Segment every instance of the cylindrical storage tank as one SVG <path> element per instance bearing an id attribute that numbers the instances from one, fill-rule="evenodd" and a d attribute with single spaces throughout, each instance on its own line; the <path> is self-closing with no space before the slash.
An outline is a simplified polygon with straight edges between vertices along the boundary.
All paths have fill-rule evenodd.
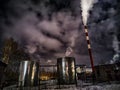
<path id="1" fill-rule="evenodd" d="M 75 58 L 73 57 L 61 57 L 63 58 L 58 58 L 57 61 L 57 66 L 58 80 L 58 84 L 62 85 L 69 84 L 76 84 L 76 77 L 75 64 Z"/>
<path id="2" fill-rule="evenodd" d="M 29 86 L 37 86 L 39 83 L 39 63 L 34 61 L 22 61 L 20 64 L 20 68 L 19 81 L 18 86 L 26 87 Z"/>

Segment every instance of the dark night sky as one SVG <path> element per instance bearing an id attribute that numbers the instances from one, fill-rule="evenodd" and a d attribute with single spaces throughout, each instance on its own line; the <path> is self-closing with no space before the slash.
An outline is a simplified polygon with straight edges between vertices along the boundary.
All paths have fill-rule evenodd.
<path id="1" fill-rule="evenodd" d="M 88 56 L 87 46 L 84 33 L 81 17 L 80 6 L 80 0 L 0 0 L 0 44 L 7 37 L 13 37 L 19 44 L 25 48 L 26 52 L 30 52 L 29 53 L 34 59 L 39 60 L 44 64 L 47 63 L 46 61 L 52 60 L 51 64 L 56 63 L 56 58 L 59 57 L 64 56 L 67 47 L 72 47 L 73 51 L 74 51 L 73 56 L 75 56 L 77 65 L 78 64 L 85 64 L 90 65 L 89 54 Z M 98 2 L 94 4 L 93 8 L 89 11 L 90 15 L 88 19 L 88 24 L 89 34 L 91 42 L 92 50 L 95 64 L 100 64 L 105 62 L 109 62 L 113 57 L 117 50 L 118 45 L 115 43 L 115 39 L 116 35 L 119 31 L 119 28 L 117 24 L 120 20 L 118 15 L 117 17 L 117 14 L 119 9 L 117 9 L 119 5 L 119 0 L 97 0 Z"/>

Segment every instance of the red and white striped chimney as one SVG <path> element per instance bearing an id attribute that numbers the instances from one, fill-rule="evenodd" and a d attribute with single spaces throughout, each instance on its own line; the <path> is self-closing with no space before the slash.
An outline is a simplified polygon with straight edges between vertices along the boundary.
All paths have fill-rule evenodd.
<path id="1" fill-rule="evenodd" d="M 90 58 L 91 65 L 92 69 L 92 72 L 94 72 L 94 64 L 92 54 L 90 41 L 89 39 L 87 26 L 84 26 L 84 30 L 86 37 L 86 39 L 88 47 L 88 51 Z"/>

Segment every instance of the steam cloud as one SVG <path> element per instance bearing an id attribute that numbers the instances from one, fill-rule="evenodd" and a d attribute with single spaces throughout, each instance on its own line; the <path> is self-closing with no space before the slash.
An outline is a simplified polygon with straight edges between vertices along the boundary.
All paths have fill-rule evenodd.
<path id="1" fill-rule="evenodd" d="M 0 4 L 2 8 L 0 8 L 0 36 L 2 40 L 0 40 L 0 43 L 4 38 L 9 37 L 13 37 L 21 46 L 25 48 L 26 52 L 27 52 L 32 56 L 34 60 L 40 60 L 44 65 L 48 60 L 49 64 L 57 63 L 56 62 L 56 58 L 58 57 L 65 56 L 65 51 L 67 47 L 71 47 L 73 49 L 77 64 L 85 64 L 89 65 L 90 62 L 88 54 L 87 46 L 83 29 L 80 11 L 80 6 L 79 4 L 80 0 L 63 0 L 65 1 L 57 0 L 42 0 L 44 1 L 38 0 L 7 0 L 8 2 L 6 3 L 0 2 Z M 91 41 L 91 45 L 93 53 L 94 61 L 95 64 L 100 64 L 101 62 L 105 62 L 110 61 L 113 57 L 114 53 L 113 42 L 114 35 L 113 35 L 116 30 L 115 20 L 114 19 L 114 15 L 116 12 L 115 6 L 117 5 L 117 1 L 115 0 L 101 0 L 97 1 L 93 0 L 85 0 L 81 2 L 81 6 L 84 1 L 91 1 L 88 9 L 92 8 L 91 15 L 87 10 L 87 14 L 84 15 L 88 15 L 85 20 L 87 20 L 88 26 L 90 39 Z M 94 8 L 91 6 L 96 2 L 98 3 L 94 4 Z M 89 5 L 83 4 L 87 6 Z M 3 1 L 5 0 L 0 0 Z"/>
<path id="2" fill-rule="evenodd" d="M 70 56 L 71 55 L 73 51 L 71 47 L 69 47 L 66 49 L 65 56 Z"/>
<path id="3" fill-rule="evenodd" d="M 96 0 L 81 0 L 81 4 L 80 2 L 82 11 L 82 17 L 84 25 L 88 24 L 87 23 L 87 20 L 89 16 L 89 10 L 94 6 L 92 5 L 98 1 Z"/>

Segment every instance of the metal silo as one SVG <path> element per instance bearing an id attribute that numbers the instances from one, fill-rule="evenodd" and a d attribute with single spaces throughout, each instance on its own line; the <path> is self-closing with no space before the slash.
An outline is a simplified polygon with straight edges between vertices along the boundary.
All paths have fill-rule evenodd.
<path id="1" fill-rule="evenodd" d="M 24 87 L 25 86 L 37 86 L 39 83 L 39 63 L 34 61 L 22 61 L 20 64 L 20 71 L 19 80 L 19 84 L 17 85 L 22 86 Z"/>
<path id="2" fill-rule="evenodd" d="M 58 58 L 57 61 L 57 66 L 58 80 L 58 84 L 64 85 L 65 84 L 76 84 L 76 77 L 75 64 L 75 58 L 73 57 L 61 57 L 63 58 Z"/>

